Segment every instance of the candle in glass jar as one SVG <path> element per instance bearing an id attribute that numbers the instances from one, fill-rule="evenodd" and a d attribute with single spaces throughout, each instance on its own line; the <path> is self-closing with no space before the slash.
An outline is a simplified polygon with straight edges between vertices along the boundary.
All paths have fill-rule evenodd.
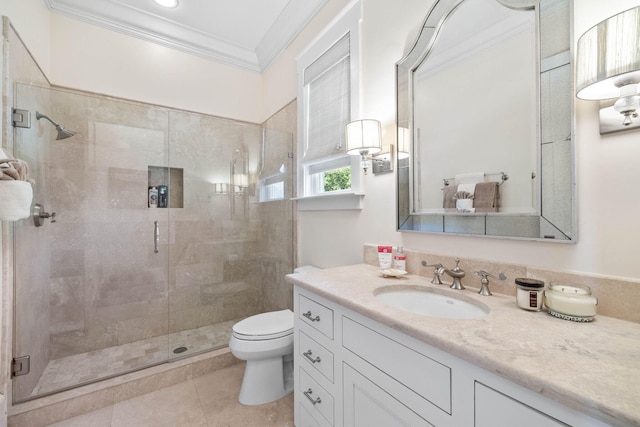
<path id="1" fill-rule="evenodd" d="M 547 291 L 545 291 L 545 304 L 550 311 L 570 316 L 583 317 L 594 317 L 596 314 L 597 299 L 591 295 L 591 289 L 585 286 L 571 285 L 571 286 L 552 283 Z"/>
<path id="2" fill-rule="evenodd" d="M 539 280 L 526 278 L 515 278 L 516 288 L 516 301 L 518 306 L 523 309 L 531 311 L 541 311 L 543 303 L 543 296 L 544 282 Z"/>

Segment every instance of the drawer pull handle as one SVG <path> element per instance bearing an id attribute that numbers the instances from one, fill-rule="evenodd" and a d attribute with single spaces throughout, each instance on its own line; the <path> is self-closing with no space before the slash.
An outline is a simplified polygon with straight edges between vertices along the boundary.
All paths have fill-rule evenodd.
<path id="1" fill-rule="evenodd" d="M 318 397 L 315 399 L 314 399 L 310 396 L 312 393 L 312 389 L 310 388 L 302 393 L 308 398 L 310 402 L 314 405 L 321 403 L 321 399 L 322 398 Z"/>
<path id="2" fill-rule="evenodd" d="M 311 349 L 306 352 L 303 353 L 303 357 L 304 356 L 313 364 L 321 362 L 321 359 L 318 355 L 315 359 L 311 357 L 312 355 L 312 351 Z"/>
<path id="3" fill-rule="evenodd" d="M 307 311 L 306 313 L 302 313 L 304 314 L 302 315 L 308 319 L 313 322 L 318 321 L 320 321 L 320 317 L 317 315 L 314 317 L 312 317 L 312 315 L 311 311 Z"/>

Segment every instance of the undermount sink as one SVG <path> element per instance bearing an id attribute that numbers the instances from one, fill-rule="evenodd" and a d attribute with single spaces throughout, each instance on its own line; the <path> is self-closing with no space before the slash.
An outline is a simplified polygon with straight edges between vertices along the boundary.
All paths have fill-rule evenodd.
<path id="1" fill-rule="evenodd" d="M 418 286 L 404 285 L 386 286 L 374 290 L 374 294 L 379 300 L 388 305 L 409 312 L 434 317 L 456 319 L 472 319 L 486 316 L 490 310 L 488 306 L 463 295 L 457 296 L 451 292 Z"/>

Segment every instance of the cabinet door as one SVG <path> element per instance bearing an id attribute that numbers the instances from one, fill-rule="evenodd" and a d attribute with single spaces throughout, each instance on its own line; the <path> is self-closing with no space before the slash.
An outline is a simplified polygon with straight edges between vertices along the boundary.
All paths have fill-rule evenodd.
<path id="1" fill-rule="evenodd" d="M 434 426 L 408 408 L 398 400 L 347 364 L 343 364 L 344 408 L 344 427 L 370 427 L 374 426 L 397 427 L 419 427 Z"/>
<path id="2" fill-rule="evenodd" d="M 475 427 L 508 427 L 512 426 L 525 427 L 553 427 L 568 426 L 568 424 L 563 423 L 521 402 L 503 394 L 476 381 L 475 386 Z"/>

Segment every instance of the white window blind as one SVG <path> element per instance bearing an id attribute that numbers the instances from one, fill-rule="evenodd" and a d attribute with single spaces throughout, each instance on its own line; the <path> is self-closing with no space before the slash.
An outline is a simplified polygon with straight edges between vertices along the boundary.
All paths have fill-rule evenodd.
<path id="1" fill-rule="evenodd" d="M 345 126 L 350 120 L 351 100 L 350 77 L 350 40 L 348 33 L 304 70 L 304 87 L 307 103 L 306 119 L 307 126 L 304 144 L 303 162 L 309 162 L 334 155 L 345 154 Z"/>

